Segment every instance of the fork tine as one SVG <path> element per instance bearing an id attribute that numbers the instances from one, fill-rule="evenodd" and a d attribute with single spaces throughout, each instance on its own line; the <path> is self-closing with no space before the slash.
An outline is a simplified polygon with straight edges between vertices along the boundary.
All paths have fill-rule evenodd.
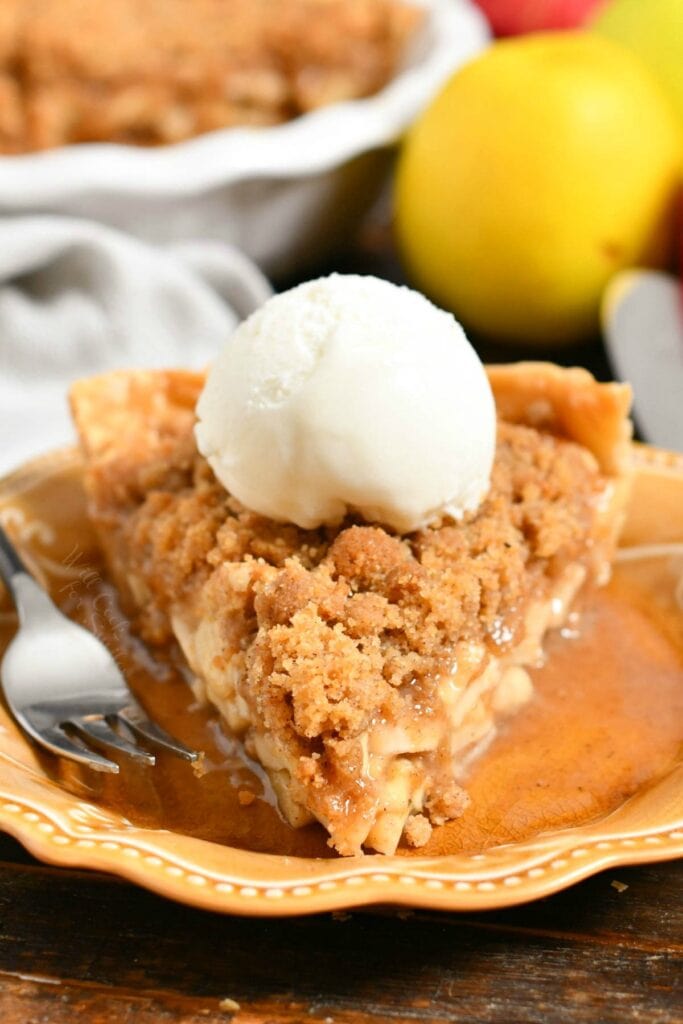
<path id="1" fill-rule="evenodd" d="M 156 760 L 153 754 L 137 746 L 126 739 L 118 735 L 106 721 L 100 718 L 83 717 L 83 718 L 69 720 L 69 726 L 73 728 L 87 741 L 91 741 L 113 751 L 117 751 L 135 761 L 153 766 Z"/>
<path id="2" fill-rule="evenodd" d="M 40 734 L 34 734 L 41 744 L 46 747 L 54 754 L 77 762 L 96 770 L 115 774 L 119 774 L 119 766 L 114 762 L 93 751 L 74 743 L 70 737 L 60 727 L 56 726 L 40 730 Z"/>
<path id="3" fill-rule="evenodd" d="M 198 761 L 199 756 L 198 752 L 192 750 L 171 736 L 148 718 L 140 707 L 135 705 L 130 705 L 117 713 L 117 717 L 136 734 L 145 739 L 152 744 L 170 752 L 181 758 L 190 762 Z"/>

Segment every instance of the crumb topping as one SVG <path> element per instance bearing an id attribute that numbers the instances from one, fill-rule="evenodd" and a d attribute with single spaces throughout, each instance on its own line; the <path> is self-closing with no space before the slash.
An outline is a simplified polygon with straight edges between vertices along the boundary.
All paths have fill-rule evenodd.
<path id="1" fill-rule="evenodd" d="M 350 519 L 339 527 L 308 531 L 269 520 L 247 510 L 223 490 L 200 455 L 187 460 L 184 443 L 178 443 L 177 458 L 165 448 L 160 472 L 151 464 L 128 468 L 126 490 L 119 493 L 126 513 L 119 520 L 134 574 L 147 582 L 156 610 L 163 613 L 214 576 L 209 592 L 212 616 L 223 617 L 227 582 L 220 572 L 225 565 L 242 565 L 245 584 L 251 595 L 248 618 L 255 635 L 269 644 L 280 690 L 283 672 L 295 656 L 293 636 L 304 637 L 312 631 L 328 630 L 326 664 L 352 648 L 375 670 L 380 656 L 382 678 L 392 687 L 433 674 L 445 652 L 457 640 L 480 641 L 495 650 L 515 643 L 525 604 L 548 577 L 553 578 L 570 561 L 584 556 L 604 481 L 591 455 L 579 446 L 526 427 L 502 423 L 500 429 L 490 491 L 477 512 L 460 522 L 442 521 L 406 537 Z M 103 470 L 120 481 L 123 468 L 116 461 Z M 347 712 L 340 709 L 338 726 L 345 734 L 350 727 Z M 151 478 L 157 485 L 144 496 Z"/>
<path id="2" fill-rule="evenodd" d="M 451 780 L 443 784 L 437 789 L 431 791 L 425 803 L 425 807 L 433 824 L 438 825 L 443 824 L 449 820 L 456 819 L 462 815 L 471 802 L 469 795 L 463 788 Z"/>
<path id="3" fill-rule="evenodd" d="M 419 848 L 427 844 L 431 836 L 432 830 L 432 826 L 428 818 L 421 814 L 410 815 L 407 821 L 404 830 L 404 837 L 407 844 L 414 848 Z"/>
<path id="4" fill-rule="evenodd" d="M 0 18 L 0 151 L 16 153 L 87 141 L 109 141 L 141 145 L 167 144 L 230 125 L 274 125 L 329 103 L 371 95 L 387 83 L 396 70 L 407 41 L 423 19 L 420 10 L 400 0 L 168 0 L 115 0 L 95 5 L 88 0 L 2 0 Z"/>
<path id="5" fill-rule="evenodd" d="M 244 683 L 240 690 L 265 730 L 285 745 L 296 761 L 297 784 L 305 788 L 308 804 L 334 834 L 336 821 L 347 821 L 351 804 L 356 815 L 372 815 L 376 797 L 369 782 L 367 736 L 386 723 L 417 722 L 439 713 L 439 681 L 472 656 L 479 672 L 492 654 L 503 654 L 520 641 L 527 606 L 545 595 L 567 564 L 576 562 L 591 570 L 596 525 L 606 482 L 593 456 L 581 446 L 525 426 L 500 422 L 490 490 L 479 509 L 459 522 L 445 519 L 406 537 L 350 517 L 338 527 L 307 530 L 273 522 L 246 509 L 222 488 L 192 443 L 190 415 L 153 437 L 138 439 L 143 450 L 115 452 L 92 467 L 95 494 L 108 496 L 97 511 L 103 537 L 122 592 L 131 594 L 140 632 L 147 641 L 162 645 L 174 636 L 170 617 L 177 608 L 196 622 L 209 621 L 218 628 L 222 652 L 213 663 L 225 672 L 238 651 Z M 447 768 L 424 797 L 423 808 L 434 825 L 459 816 L 467 805 L 467 796 Z M 415 846 L 427 841 L 430 825 L 418 814 L 407 823 L 406 840 Z M 357 847 L 336 837 L 338 851 L 352 854 Z"/>
<path id="6" fill-rule="evenodd" d="M 171 638 L 169 611 L 184 602 L 200 601 L 193 613 L 220 624 L 226 652 L 243 650 L 248 693 L 265 728 L 283 737 L 298 754 L 302 784 L 321 790 L 334 778 L 336 787 L 356 785 L 362 753 L 359 740 L 377 723 L 430 714 L 440 676 L 459 658 L 462 643 L 477 643 L 498 654 L 517 642 L 527 603 L 540 595 L 569 561 L 590 557 L 589 536 L 605 481 L 591 455 L 579 446 L 526 427 L 501 423 L 490 491 L 478 511 L 460 522 L 442 521 L 405 538 L 351 519 L 339 527 L 308 531 L 272 522 L 249 511 L 224 491 L 196 450 L 189 459 L 185 436 L 179 436 L 175 456 L 166 443 L 159 469 L 153 461 L 128 469 L 126 490 L 120 490 L 119 539 L 131 577 L 145 582 L 145 601 L 136 600 L 142 636 L 155 644 Z M 442 786 L 429 811 L 434 822 L 459 815 L 465 796 L 459 786 L 449 793 Z M 103 470 L 122 480 L 121 466 L 115 462 Z M 151 479 L 157 486 L 144 495 Z"/>
<path id="7" fill-rule="evenodd" d="M 364 844 L 391 853 L 405 827 L 406 842 L 424 844 L 431 826 L 461 816 L 468 802 L 459 771 L 490 733 L 497 716 L 520 705 L 510 675 L 537 657 L 542 636 L 585 579 L 598 579 L 612 557 L 624 489 L 604 451 L 599 464 L 589 448 L 569 440 L 560 425 L 532 426 L 500 419 L 490 489 L 477 511 L 457 521 L 446 518 L 405 536 L 350 515 L 337 527 L 308 530 L 274 522 L 247 510 L 220 486 L 193 443 L 194 408 L 201 377 L 174 371 L 116 375 L 75 386 L 73 401 L 88 461 L 85 480 L 92 516 L 113 577 L 145 640 L 162 646 L 178 638 L 189 662 L 231 729 L 266 769 L 286 817 L 296 826 L 316 817 L 330 831 L 330 843 L 342 854 L 357 854 Z M 625 395 L 571 371 L 544 372 L 521 367 L 509 392 L 542 391 L 549 381 L 561 389 L 555 407 L 566 412 L 574 395 L 590 391 L 593 411 L 602 403 L 620 438 L 625 430 Z"/>

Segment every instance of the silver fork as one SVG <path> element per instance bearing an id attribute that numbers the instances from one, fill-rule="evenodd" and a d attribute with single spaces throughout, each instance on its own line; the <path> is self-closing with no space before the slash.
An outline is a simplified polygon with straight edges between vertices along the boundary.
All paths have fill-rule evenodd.
<path id="1" fill-rule="evenodd" d="M 137 744 L 136 740 L 146 742 L 154 748 L 166 750 L 188 761 L 197 761 L 198 754 L 177 741 L 149 719 L 130 691 L 120 670 L 106 646 L 91 633 L 66 617 L 29 573 L 4 530 L 0 526 L 0 574 L 14 601 L 19 616 L 19 628 L 2 661 L 1 680 L 7 704 L 18 723 L 33 740 L 53 753 L 100 771 L 118 773 L 119 765 L 104 754 L 117 752 L 143 764 L 154 765 L 155 756 Z M 131 738 L 126 738 L 114 728 L 122 726 Z M 91 750 L 86 744 L 99 748 L 103 753 Z"/>

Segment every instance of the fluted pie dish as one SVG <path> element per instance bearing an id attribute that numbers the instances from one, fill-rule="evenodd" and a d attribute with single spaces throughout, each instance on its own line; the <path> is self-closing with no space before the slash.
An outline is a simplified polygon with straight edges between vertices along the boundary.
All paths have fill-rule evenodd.
<path id="1" fill-rule="evenodd" d="M 0 490 L 0 517 L 67 611 L 106 637 L 142 702 L 161 723 L 206 754 L 200 771 L 170 765 L 148 774 L 123 765 L 119 780 L 74 776 L 32 751 L 3 711 L 0 723 L 0 822 L 41 858 L 114 871 L 169 896 L 215 909 L 247 913 L 295 913 L 381 901 L 460 909 L 498 906 L 538 897 L 611 864 L 679 856 L 683 851 L 683 794 L 679 749 L 683 736 L 683 652 L 679 576 L 683 528 L 674 514 L 683 496 L 683 466 L 677 457 L 630 444 L 627 389 L 540 363 L 489 369 L 499 417 L 499 438 L 490 494 L 478 511 L 458 525 L 444 521 L 405 538 L 355 520 L 313 532 L 275 524 L 248 512 L 218 487 L 193 445 L 193 409 L 202 378 L 186 373 L 115 374 L 77 384 L 72 399 L 84 450 L 51 455 L 9 477 Z M 12 634 L 10 610 L 2 613 L 3 642 Z M 605 586 L 620 535 L 612 581 Z"/>
<path id="2" fill-rule="evenodd" d="M 186 17 L 193 0 L 141 4 L 120 0 L 92 18 L 92 6 L 79 0 L 33 4 L 6 0 L 0 9 L 0 209 L 6 214 L 55 214 L 95 220 L 157 245 L 201 238 L 233 243 L 271 275 L 287 276 L 324 256 L 353 232 L 386 179 L 394 145 L 450 74 L 484 47 L 490 35 L 484 17 L 471 0 L 425 0 L 414 5 L 426 9 L 423 25 L 417 25 L 413 44 L 396 51 L 397 32 L 388 33 L 388 55 L 373 36 L 373 20 L 385 18 L 392 0 L 325 3 L 332 16 L 306 17 L 324 6 L 317 0 L 258 0 L 202 0 L 198 20 Z M 238 31 L 227 30 L 224 9 L 261 22 L 264 13 L 277 23 L 272 34 L 286 37 L 295 59 L 276 52 L 258 61 L 259 32 L 250 28 L 241 44 Z M 311 38 L 299 45 L 289 35 L 304 23 Z M 290 71 L 300 72 L 292 94 Z M 272 14 L 277 7 L 288 9 L 282 18 Z M 354 47 L 339 45 L 353 37 Z"/>

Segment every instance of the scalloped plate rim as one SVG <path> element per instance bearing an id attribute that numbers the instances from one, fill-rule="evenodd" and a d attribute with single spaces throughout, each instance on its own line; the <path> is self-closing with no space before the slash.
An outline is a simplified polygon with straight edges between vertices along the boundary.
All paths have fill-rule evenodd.
<path id="1" fill-rule="evenodd" d="M 330 860 L 287 857 L 239 850 L 167 831 L 134 827 L 116 815 L 86 802 L 2 750 L 0 737 L 0 826 L 40 860 L 58 866 L 107 872 L 175 901 L 214 911 L 252 916 L 288 916 L 384 903 L 436 910 L 471 911 L 498 909 L 545 897 L 608 868 L 683 858 L 683 806 L 677 819 L 640 829 L 609 833 L 609 822 L 648 792 L 683 772 L 683 765 L 641 790 L 605 818 L 578 826 L 544 833 L 528 841 L 494 847 L 482 854 L 433 857 L 364 857 Z M 31 481 L 74 465 L 77 453 L 71 448 L 51 452 L 17 468 L 0 482 L 0 506 L 30 487 Z M 683 474 L 683 456 L 638 445 L 636 463 L 661 471 Z M 220 866 L 229 857 L 252 864 L 252 869 L 237 868 L 232 872 Z M 1 737 L 9 729 L 20 735 L 0 708 Z M 30 745 L 21 737 L 21 748 L 30 752 Z M 92 821 L 87 825 L 70 823 L 74 819 Z M 175 842 L 183 853 L 173 853 Z"/>

